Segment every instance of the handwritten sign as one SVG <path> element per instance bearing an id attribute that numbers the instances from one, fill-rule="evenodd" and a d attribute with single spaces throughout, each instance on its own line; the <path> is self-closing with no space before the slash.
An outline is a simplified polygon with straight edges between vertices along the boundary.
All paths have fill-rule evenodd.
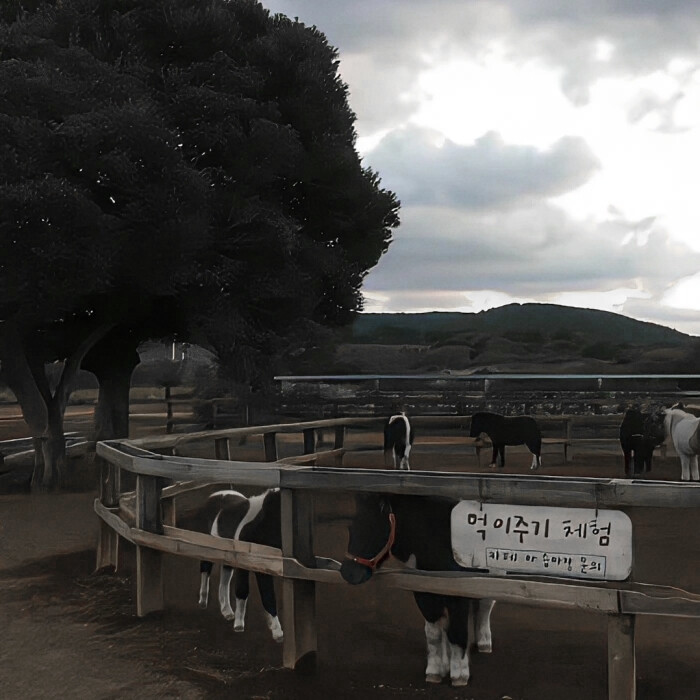
<path id="1" fill-rule="evenodd" d="M 499 573 L 524 573 L 603 580 L 624 580 L 630 575 L 632 563 L 632 525 L 628 516 L 621 511 L 537 506 L 517 506 L 505 504 L 483 504 L 476 501 L 461 501 L 452 511 L 451 522 L 453 555 L 459 565 L 469 568 L 487 569 Z"/>

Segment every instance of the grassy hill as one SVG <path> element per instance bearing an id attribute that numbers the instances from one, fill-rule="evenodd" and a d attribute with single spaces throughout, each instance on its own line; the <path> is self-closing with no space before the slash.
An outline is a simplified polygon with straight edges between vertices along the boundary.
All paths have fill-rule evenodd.
<path id="1" fill-rule="evenodd" d="M 606 373 L 663 373 L 700 372 L 700 339 L 660 325 L 638 321 L 616 313 L 548 304 L 511 304 L 479 313 L 432 312 L 428 313 L 361 314 L 351 326 L 340 333 L 331 371 L 343 372 L 406 372 L 463 371 L 483 368 L 499 371 L 585 372 Z"/>

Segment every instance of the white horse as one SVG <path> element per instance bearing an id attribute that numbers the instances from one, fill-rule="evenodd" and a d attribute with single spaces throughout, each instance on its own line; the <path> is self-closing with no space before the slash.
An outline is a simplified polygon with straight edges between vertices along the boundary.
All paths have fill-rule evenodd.
<path id="1" fill-rule="evenodd" d="M 700 474 L 698 464 L 698 455 L 700 451 L 700 418 L 683 410 L 683 404 L 677 404 L 664 411 L 664 424 L 667 437 L 670 437 L 681 461 L 681 480 L 686 481 L 691 480 L 700 482 Z"/>

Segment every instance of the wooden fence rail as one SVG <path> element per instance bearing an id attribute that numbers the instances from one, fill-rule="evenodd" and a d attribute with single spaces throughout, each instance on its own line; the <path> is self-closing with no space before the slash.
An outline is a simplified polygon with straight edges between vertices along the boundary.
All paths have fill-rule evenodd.
<path id="1" fill-rule="evenodd" d="M 102 492 L 94 507 L 101 523 L 97 568 L 116 567 L 119 536 L 137 545 L 137 611 L 140 616 L 163 607 L 162 554 L 167 553 L 224 563 L 281 577 L 283 594 L 284 665 L 293 669 L 304 659 L 313 658 L 317 648 L 315 599 L 315 583 L 342 583 L 338 562 L 315 555 L 313 542 L 314 508 L 313 494 L 328 492 L 368 492 L 438 495 L 496 503 L 597 508 L 641 506 L 657 508 L 700 508 L 700 484 L 616 479 L 404 471 L 307 466 L 277 460 L 276 435 L 291 432 L 300 433 L 304 452 L 314 449 L 313 430 L 334 430 L 333 449 L 300 456 L 304 459 L 317 459 L 320 455 L 338 457 L 347 452 L 342 440 L 347 428 L 379 427 L 381 419 L 331 419 L 318 421 L 215 431 L 204 434 L 97 443 L 97 454 L 104 460 Z M 636 697 L 634 632 L 637 614 L 700 618 L 700 595 L 672 587 L 628 582 L 585 581 L 542 576 L 486 575 L 482 573 L 407 571 L 378 571 L 376 586 L 498 600 L 565 609 L 582 609 L 607 615 L 609 698 L 618 700 Z M 176 499 L 184 493 L 213 482 L 281 489 L 282 549 L 225 540 L 175 527 Z M 218 455 L 225 441 L 262 433 L 266 462 L 247 462 L 182 456 L 185 444 L 200 440 L 219 441 Z M 119 474 L 122 469 L 136 474 L 136 492 L 120 494 Z M 154 449 L 179 453 L 172 455 L 154 453 Z"/>

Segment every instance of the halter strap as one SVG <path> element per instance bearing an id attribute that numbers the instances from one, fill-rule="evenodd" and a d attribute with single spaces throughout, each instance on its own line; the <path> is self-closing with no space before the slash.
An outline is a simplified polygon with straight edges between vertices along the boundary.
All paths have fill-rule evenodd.
<path id="1" fill-rule="evenodd" d="M 391 556 L 391 550 L 395 541 L 396 527 L 396 521 L 394 512 L 388 513 L 390 528 L 388 540 L 379 552 L 373 557 L 369 559 L 350 554 L 346 551 L 345 558 L 359 564 L 367 567 L 373 571 L 382 563 Z"/>

